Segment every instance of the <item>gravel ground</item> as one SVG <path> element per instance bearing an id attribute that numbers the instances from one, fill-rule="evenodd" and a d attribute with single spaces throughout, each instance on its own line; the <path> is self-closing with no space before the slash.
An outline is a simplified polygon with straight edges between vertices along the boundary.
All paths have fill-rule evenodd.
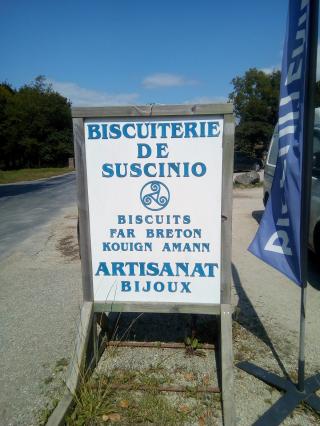
<path id="1" fill-rule="evenodd" d="M 75 229 L 77 213 L 76 207 L 61 210 L 61 215 L 42 227 L 39 231 L 19 245 L 19 249 L 0 262 L 1 287 L 0 300 L 0 321 L 1 325 L 0 338 L 0 387 L 1 391 L 0 404 L 0 424 L 4 426 L 19 425 L 27 426 L 39 424 L 38 418 L 41 413 L 45 415 L 46 409 L 60 396 L 66 367 L 72 351 L 81 297 L 81 275 Z"/>
<path id="2" fill-rule="evenodd" d="M 38 415 L 61 394 L 66 365 L 71 355 L 81 297 L 80 268 L 75 234 L 76 218 L 76 208 L 62 210 L 61 215 L 19 246 L 17 250 L 0 264 L 2 290 L 0 319 L 1 323 L 0 346 L 1 355 L 0 400 L 0 424 L 29 426 L 39 424 Z M 262 188 L 247 190 L 243 189 L 235 190 L 233 228 L 233 274 L 234 282 L 233 301 L 235 306 L 234 337 L 235 362 L 246 359 L 266 369 L 280 374 L 283 368 L 295 381 L 298 346 L 299 304 L 300 290 L 276 271 L 264 264 L 245 250 L 256 231 L 262 210 Z M 153 372 L 163 384 L 168 379 L 171 385 L 217 385 L 216 356 L 213 351 L 202 351 L 202 356 L 186 355 L 185 350 L 157 349 L 132 349 L 119 348 L 104 353 L 97 371 L 103 374 L 113 374 L 120 370 Z M 235 368 L 235 388 L 238 425 L 245 426 L 250 425 L 273 403 L 279 398 L 280 393 L 249 375 Z M 190 336 L 192 326 L 191 315 L 158 315 L 144 314 L 130 329 L 127 338 L 131 340 L 170 341 L 183 342 L 186 336 Z M 320 370 L 319 351 L 320 331 L 318 320 L 320 296 L 319 270 L 316 259 L 310 259 L 310 284 L 308 292 L 306 343 L 306 372 L 308 376 Z M 186 424 L 222 425 L 221 403 L 216 397 L 183 395 L 170 393 L 165 395 L 176 408 L 188 406 L 192 411 Z M 215 317 L 199 316 L 196 324 L 197 336 L 201 342 L 214 343 L 217 326 Z M 300 407 L 285 421 L 284 425 L 320 425 L 320 418 L 304 407 Z M 123 314 L 120 318 L 114 337 L 119 340 L 137 315 Z M 110 323 L 117 324 L 117 315 L 112 313 Z M 20 294 L 19 300 L 12 295 Z M 201 412 L 207 413 L 199 418 Z"/>
<path id="3" fill-rule="evenodd" d="M 235 304 L 238 308 L 237 323 L 234 329 L 235 337 L 235 357 L 240 360 L 245 359 L 253 362 L 259 366 L 279 374 L 284 370 L 296 381 L 299 329 L 300 295 L 300 289 L 278 272 L 254 257 L 246 249 L 254 236 L 263 211 L 262 196 L 262 188 L 246 190 L 234 190 L 233 240 L 233 264 L 234 296 Z M 245 373 L 236 369 L 236 390 L 237 412 L 239 419 L 239 424 L 249 425 L 265 411 L 273 402 L 279 398 L 280 393 Z M 320 329 L 318 323 L 320 300 L 320 274 L 319 261 L 310 255 L 309 266 L 309 284 L 307 298 L 306 342 L 306 376 L 312 375 L 320 371 L 319 345 L 320 339 Z M 320 418 L 306 409 L 299 408 L 282 424 L 289 425 L 309 425 L 320 424 Z"/>

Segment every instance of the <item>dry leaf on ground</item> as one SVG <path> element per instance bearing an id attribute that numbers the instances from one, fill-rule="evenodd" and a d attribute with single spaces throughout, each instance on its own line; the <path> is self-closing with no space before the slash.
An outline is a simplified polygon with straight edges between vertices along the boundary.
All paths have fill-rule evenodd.
<path id="1" fill-rule="evenodd" d="M 188 406 L 184 404 L 180 406 L 179 405 L 178 412 L 185 413 L 189 413 L 191 410 L 192 409 Z"/>
<path id="2" fill-rule="evenodd" d="M 120 414 L 116 413 L 109 413 L 111 414 L 107 414 L 102 416 L 102 420 L 106 422 L 108 421 L 115 422 L 120 422 L 121 418 Z"/>
<path id="3" fill-rule="evenodd" d="M 205 419 L 202 415 L 198 420 L 198 426 L 205 426 L 206 424 Z"/>
<path id="4" fill-rule="evenodd" d="M 210 377 L 207 373 L 203 378 L 203 383 L 204 385 L 208 385 L 210 381 Z"/>
<path id="5" fill-rule="evenodd" d="M 188 373 L 184 373 L 184 376 L 186 380 L 193 380 L 195 379 L 195 375 L 191 372 L 190 373 L 186 372 Z"/>
<path id="6" fill-rule="evenodd" d="M 122 400 L 119 402 L 119 406 L 122 408 L 128 408 L 129 406 L 129 401 L 127 400 Z"/>

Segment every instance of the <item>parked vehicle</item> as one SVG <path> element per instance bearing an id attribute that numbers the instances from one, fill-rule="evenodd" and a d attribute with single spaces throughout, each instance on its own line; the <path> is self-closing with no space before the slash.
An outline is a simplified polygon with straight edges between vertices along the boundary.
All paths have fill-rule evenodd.
<path id="1" fill-rule="evenodd" d="M 312 180 L 310 216 L 310 222 L 308 243 L 311 250 L 320 256 L 320 108 L 315 109 L 315 120 L 313 144 L 313 157 Z M 263 200 L 265 206 L 270 194 L 274 174 L 278 153 L 278 128 L 276 125 L 269 147 L 268 154 L 264 171 L 264 191 Z"/>
<path id="2" fill-rule="evenodd" d="M 235 151 L 234 156 L 234 171 L 247 171 L 251 170 L 258 171 L 263 167 L 263 162 L 260 160 L 245 154 L 245 153 L 237 151 Z"/>

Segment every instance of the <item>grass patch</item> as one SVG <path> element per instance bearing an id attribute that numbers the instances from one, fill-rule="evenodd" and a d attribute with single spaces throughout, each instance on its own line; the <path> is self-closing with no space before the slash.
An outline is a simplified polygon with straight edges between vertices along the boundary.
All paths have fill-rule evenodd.
<path id="1" fill-rule="evenodd" d="M 116 423 L 126 425 L 148 424 L 163 425 L 183 425 L 187 418 L 187 414 L 178 410 L 178 409 L 170 404 L 164 395 L 142 392 L 120 392 L 112 391 L 107 388 L 102 388 L 94 390 L 87 386 L 84 386 L 78 395 L 76 407 L 72 415 L 66 419 L 66 425 L 71 426 L 98 425 L 102 425 Z"/>
<path id="2" fill-rule="evenodd" d="M 15 182 L 29 181 L 61 175 L 68 173 L 74 170 L 67 167 L 62 168 L 48 168 L 26 169 L 15 170 L 1 171 L 0 169 L 0 184 L 17 183 Z"/>
<path id="3" fill-rule="evenodd" d="M 59 372 L 63 371 L 67 367 L 69 363 L 68 359 L 64 358 L 59 359 L 56 363 L 55 368 L 55 372 Z"/>
<path id="4" fill-rule="evenodd" d="M 123 425 L 154 425 L 169 426 L 193 424 L 216 424 L 215 418 L 220 409 L 220 395 L 199 394 L 187 392 L 183 395 L 159 392 L 157 388 L 159 385 L 172 383 L 172 376 L 166 370 L 159 368 L 156 372 L 152 369 L 142 371 L 121 369 L 112 371 L 110 375 L 94 375 L 87 381 L 83 381 L 75 398 L 76 405 L 73 412 L 66 420 L 66 426 L 97 426 L 116 423 Z M 117 389 L 111 386 L 111 385 L 133 384 L 133 389 L 129 391 L 124 389 Z M 138 390 L 139 385 L 144 385 L 145 391 Z M 210 423 L 206 423 L 205 419 L 210 419 Z"/>
<path id="5" fill-rule="evenodd" d="M 189 408 L 187 405 L 176 408 L 176 407 L 169 403 L 168 399 L 164 395 L 148 393 L 143 393 L 142 395 L 131 397 L 131 409 L 126 410 L 123 414 L 126 423 L 134 425 L 141 424 L 170 425 L 181 425 L 185 423 L 188 418 Z"/>
<path id="6" fill-rule="evenodd" d="M 107 387 L 101 387 L 97 389 L 93 389 L 89 386 L 82 386 L 82 389 L 76 399 L 77 403 L 74 412 L 66 420 L 66 425 L 71 426 L 100 425 L 118 423 L 124 425 L 147 425 L 151 424 L 156 425 L 180 426 L 189 423 L 188 420 L 195 415 L 199 417 L 199 412 L 206 413 L 206 406 L 200 411 L 198 407 L 191 403 L 187 402 L 183 404 L 169 401 L 169 397 L 162 393 L 156 392 L 122 391 L 112 390 Z"/>
<path id="7" fill-rule="evenodd" d="M 101 374 L 92 379 L 91 380 L 91 386 L 98 388 L 101 386 L 106 387 L 111 384 L 111 385 L 120 384 L 129 384 L 133 386 L 133 388 L 137 387 L 137 389 L 141 386 L 148 389 L 149 392 L 158 392 L 157 387 L 161 385 L 167 385 L 171 384 L 173 380 L 172 376 L 163 368 L 160 367 L 156 369 L 152 368 L 145 370 L 137 370 L 115 369 L 108 375 Z"/>
<path id="8" fill-rule="evenodd" d="M 167 400 L 166 396 L 156 391 L 156 387 L 160 382 L 154 377 L 147 377 L 136 372 L 123 371 L 117 371 L 115 375 L 111 377 L 100 377 L 95 379 L 91 378 L 87 382 L 82 384 L 78 393 L 75 399 L 76 403 L 74 411 L 66 420 L 67 426 L 101 425 L 117 423 L 127 425 L 147 424 L 166 425 L 182 425 L 188 417 L 188 413 L 181 411 Z M 129 391 L 118 390 L 110 387 L 110 384 L 123 384 L 129 382 L 144 383 L 150 390 L 142 392 L 133 390 Z"/>
<path id="9" fill-rule="evenodd" d="M 97 425 L 105 423 L 102 418 L 105 416 L 116 412 L 116 402 L 112 393 L 112 390 L 108 387 L 103 387 L 99 385 L 98 388 L 94 388 L 90 385 L 91 381 L 82 384 L 79 391 L 75 397 L 76 404 L 75 409 L 71 415 L 66 420 L 66 424 L 74 426 L 91 425 Z"/>

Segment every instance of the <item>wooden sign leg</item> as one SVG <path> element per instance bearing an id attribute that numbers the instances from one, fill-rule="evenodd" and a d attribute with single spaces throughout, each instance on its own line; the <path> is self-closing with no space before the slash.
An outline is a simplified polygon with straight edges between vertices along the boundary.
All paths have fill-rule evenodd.
<path id="1" fill-rule="evenodd" d="M 220 319 L 221 323 L 220 328 L 221 374 L 221 389 L 223 409 L 224 426 L 235 426 L 236 422 L 234 395 L 234 384 L 233 361 L 233 352 L 232 329 L 232 312 L 231 305 L 227 304 L 221 304 L 221 314 Z"/>
<path id="2" fill-rule="evenodd" d="M 91 328 L 90 326 L 86 355 L 86 362 L 84 368 L 86 370 L 90 371 L 96 367 L 99 359 L 99 339 L 97 327 L 98 321 L 98 314 L 94 313 L 92 317 Z"/>
<path id="3" fill-rule="evenodd" d="M 51 415 L 47 422 L 47 426 L 59 426 L 63 424 L 65 416 L 72 404 L 74 395 L 80 382 L 81 376 L 84 372 L 85 367 L 84 367 L 88 352 L 88 347 L 90 339 L 90 333 L 93 334 L 93 342 L 94 340 L 94 335 L 92 331 L 95 324 L 93 326 L 93 303 L 86 301 L 83 304 L 80 315 L 74 353 L 69 368 L 65 394 Z"/>

